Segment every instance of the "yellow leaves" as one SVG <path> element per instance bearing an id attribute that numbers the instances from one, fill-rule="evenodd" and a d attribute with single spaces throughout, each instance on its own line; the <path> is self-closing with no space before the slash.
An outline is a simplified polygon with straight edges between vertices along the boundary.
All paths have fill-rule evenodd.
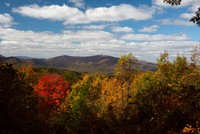
<path id="1" fill-rule="evenodd" d="M 29 83 L 32 87 L 35 83 L 36 84 L 37 79 L 36 81 L 36 75 L 37 75 L 34 70 L 32 65 L 31 64 L 27 66 L 23 66 L 17 71 L 20 73 L 24 74 L 24 80 L 28 82 L 29 82 Z"/>
<path id="2" fill-rule="evenodd" d="M 198 70 L 193 70 L 191 73 L 186 75 L 181 78 L 181 81 L 183 85 L 191 85 L 196 86 L 200 85 L 200 71 Z"/>
<path id="3" fill-rule="evenodd" d="M 34 71 L 32 65 L 31 64 L 27 66 L 22 66 L 19 70 L 19 72 L 30 74 L 34 73 Z"/>
<path id="4" fill-rule="evenodd" d="M 174 86 L 172 84 L 168 84 L 169 88 L 170 87 Z"/>
<path id="5" fill-rule="evenodd" d="M 72 89 L 74 89 L 86 83 L 86 81 L 87 83 L 90 77 L 88 74 L 86 75 L 84 75 L 82 80 L 78 81 L 75 85 L 72 86 Z"/>
<path id="6" fill-rule="evenodd" d="M 200 134 L 200 127 L 197 126 L 197 128 L 192 127 L 192 126 L 187 124 L 185 128 L 184 126 L 184 129 L 182 131 L 183 134 Z"/>
<path id="7" fill-rule="evenodd" d="M 119 79 L 115 78 L 112 78 L 108 79 L 104 79 L 102 82 L 101 92 L 99 101 L 101 106 L 99 115 L 106 114 L 110 113 L 109 112 L 109 108 L 112 107 L 113 111 L 113 115 L 117 118 L 120 118 L 125 115 L 122 114 L 124 113 L 126 108 L 129 104 L 129 102 L 132 102 L 134 98 L 130 97 L 134 95 L 135 90 L 131 84 L 132 83 L 126 82 L 121 82 Z"/>
<path id="8" fill-rule="evenodd" d="M 101 87 L 102 81 L 106 79 L 106 76 L 105 78 L 103 77 L 98 76 L 96 77 L 95 77 L 91 84 L 91 87 L 94 88 L 94 89 L 99 87 L 100 85 Z"/>
<path id="9" fill-rule="evenodd" d="M 137 60 L 131 53 L 127 55 L 122 55 L 120 59 L 119 58 L 118 63 L 115 67 L 115 75 L 119 78 L 124 81 L 130 80 L 135 72 L 136 68 L 135 70 L 134 65 Z"/>

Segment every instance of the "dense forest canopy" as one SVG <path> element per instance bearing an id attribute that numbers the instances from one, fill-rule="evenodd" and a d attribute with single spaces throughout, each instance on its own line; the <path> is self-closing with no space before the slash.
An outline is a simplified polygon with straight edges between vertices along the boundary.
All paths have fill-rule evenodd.
<path id="1" fill-rule="evenodd" d="M 133 54 L 122 55 L 115 67 L 114 74 L 110 75 L 95 73 L 91 74 L 85 73 L 78 73 L 63 69 L 57 69 L 45 67 L 39 67 L 35 68 L 31 65 L 23 66 L 16 68 L 11 64 L 0 62 L 0 133 L 5 134 L 40 134 L 44 133 L 53 134 L 77 134 L 81 133 L 92 134 L 96 133 L 115 134 L 117 133 L 122 134 L 200 134 L 200 45 L 197 45 L 194 49 L 190 59 L 178 54 L 172 62 L 169 58 L 169 53 L 165 52 L 157 59 L 157 70 L 140 70 L 135 67 L 137 59 Z M 199 26 L 200 7 L 196 14 L 191 20 Z M 182 0 L 164 0 L 164 2 L 174 5 L 180 5 Z"/>
<path id="2" fill-rule="evenodd" d="M 122 56 L 119 60 L 116 66 L 114 75 L 110 76 L 99 74 L 82 74 L 70 73 L 70 71 L 47 68 L 34 68 L 31 66 L 24 66 L 16 70 L 9 64 L 1 63 L 0 68 L 0 103 L 1 107 L 0 114 L 1 123 L 0 128 L 0 133 L 48 133 L 52 134 L 59 133 L 110 133 L 161 134 L 169 133 L 186 134 L 199 134 L 200 110 L 200 69 L 196 61 L 188 60 L 183 56 L 177 56 L 175 60 L 171 62 L 169 59 L 169 55 L 166 51 L 160 57 L 157 62 L 157 71 L 145 71 L 135 70 L 134 65 L 137 60 L 132 54 Z"/>

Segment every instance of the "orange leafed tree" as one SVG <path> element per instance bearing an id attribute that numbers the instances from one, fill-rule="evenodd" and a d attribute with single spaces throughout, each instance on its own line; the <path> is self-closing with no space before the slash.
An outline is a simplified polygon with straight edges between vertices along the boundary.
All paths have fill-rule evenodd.
<path id="1" fill-rule="evenodd" d="M 39 103 L 39 107 L 40 109 L 49 108 L 47 107 L 55 109 L 56 108 L 61 104 L 69 93 L 69 85 L 67 81 L 65 81 L 63 77 L 59 75 L 55 74 L 48 74 L 44 76 L 40 79 L 40 80 L 38 84 L 34 87 L 34 90 L 37 96 L 38 96 Z"/>

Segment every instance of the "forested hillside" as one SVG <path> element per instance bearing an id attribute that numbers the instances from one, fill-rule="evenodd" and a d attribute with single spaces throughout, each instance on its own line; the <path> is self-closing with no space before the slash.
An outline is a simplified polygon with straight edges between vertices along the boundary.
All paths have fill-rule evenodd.
<path id="1" fill-rule="evenodd" d="M 27 65 L 31 64 L 34 67 L 47 67 L 61 69 L 67 69 L 73 71 L 84 73 L 94 73 L 113 74 L 114 72 L 114 68 L 119 58 L 113 57 L 112 56 L 100 55 L 84 57 L 79 57 L 63 55 L 64 56 L 60 56 L 47 59 L 42 59 L 19 56 L 20 57 L 8 57 L 0 56 L 0 61 L 8 63 L 14 65 L 14 67 L 19 67 L 23 65 L 27 66 Z M 134 68 L 137 69 L 145 71 L 146 70 L 156 70 L 156 66 L 154 63 L 143 61 L 139 61 L 138 59 L 138 61 L 134 63 Z"/>
<path id="2" fill-rule="evenodd" d="M 115 67 L 115 72 L 113 76 L 109 76 L 102 74 L 83 74 L 69 71 L 64 69 L 40 68 L 35 68 L 31 66 L 22 66 L 16 70 L 11 64 L 1 63 L 0 68 L 0 103 L 1 107 L 0 112 L 0 133 L 6 134 L 9 133 L 16 133 L 25 134 L 30 133 L 37 134 L 42 133 L 57 134 L 100 133 L 111 134 L 115 133 L 124 134 L 189 134 L 200 134 L 200 70 L 195 55 L 192 56 L 191 61 L 182 56 L 177 56 L 174 61 L 170 62 L 168 53 L 163 53 L 157 61 L 157 71 L 142 71 L 136 70 L 133 66 L 137 59 L 131 54 L 122 56 Z"/>

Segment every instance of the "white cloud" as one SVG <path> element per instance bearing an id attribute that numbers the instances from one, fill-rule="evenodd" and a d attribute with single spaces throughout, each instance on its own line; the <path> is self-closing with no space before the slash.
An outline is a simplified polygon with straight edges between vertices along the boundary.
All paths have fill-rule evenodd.
<path id="1" fill-rule="evenodd" d="M 67 19 L 73 19 L 78 16 L 82 16 L 83 14 L 79 9 L 71 7 L 64 5 L 63 6 L 55 5 L 45 6 L 41 7 L 35 4 L 36 5 L 24 6 L 17 8 L 13 8 L 13 12 L 19 13 L 25 16 L 26 16 L 39 19 L 47 19 L 55 21 L 63 21 Z"/>
<path id="2" fill-rule="evenodd" d="M 189 10 L 194 13 L 197 11 L 200 6 L 200 1 L 198 0 L 193 0 L 191 3 L 191 7 L 189 7 Z"/>
<path id="3" fill-rule="evenodd" d="M 50 32 L 40 32 L 26 31 L 22 31 L 10 28 L 6 28 L 0 27 L 0 47 L 1 45 L 0 53 L 4 55 L 25 55 L 35 57 L 44 57 L 44 58 L 56 56 L 61 55 L 71 55 L 82 56 L 87 55 L 104 54 L 109 53 L 109 51 L 113 51 L 115 54 L 115 50 L 121 45 L 125 42 L 117 40 L 113 34 L 104 31 L 94 30 L 67 31 L 63 31 L 63 32 L 58 34 Z M 112 52 L 111 53 L 112 56 Z"/>
<path id="4" fill-rule="evenodd" d="M 4 14 L 0 14 L 0 26 L 6 27 L 10 27 L 14 24 L 14 20 L 13 20 L 12 16 L 8 15 L 10 14 L 5 13 Z"/>
<path id="5" fill-rule="evenodd" d="M 124 27 L 114 26 L 110 29 L 114 32 L 119 33 L 129 33 L 135 31 L 130 27 Z"/>
<path id="6" fill-rule="evenodd" d="M 77 7 L 81 8 L 85 8 L 85 5 L 84 0 L 67 0 L 72 3 Z"/>
<path id="7" fill-rule="evenodd" d="M 85 30 L 101 30 L 107 27 L 109 25 L 105 24 L 100 24 L 102 25 L 75 25 L 65 26 L 66 29 L 77 30 L 82 30 L 80 29 Z"/>
<path id="8" fill-rule="evenodd" d="M 125 4 L 120 4 L 122 5 L 107 7 L 101 7 L 88 9 L 84 12 L 76 8 L 70 7 L 66 5 L 61 6 L 57 5 L 45 6 L 32 5 L 15 8 L 12 11 L 23 15 L 26 16 L 39 19 L 47 19 L 55 21 L 63 21 L 65 25 L 72 24 L 80 24 L 96 22 L 113 22 L 127 20 L 133 20 L 138 21 L 151 19 L 153 14 L 154 14 L 155 10 L 154 8 L 149 8 L 146 6 L 141 7 L 137 8 L 131 5 Z"/>
<path id="9" fill-rule="evenodd" d="M 108 27 L 105 25 L 88 25 L 81 27 L 84 29 L 93 30 L 97 29 L 95 30 L 100 30 L 106 28 L 104 27 Z"/>
<path id="10" fill-rule="evenodd" d="M 147 34 L 128 34 L 124 35 L 120 38 L 124 40 L 140 41 L 177 41 L 190 40 L 190 38 L 186 35 L 185 34 L 179 35 L 171 35 L 157 34 L 153 35 Z"/>
<path id="11" fill-rule="evenodd" d="M 157 21 L 159 22 L 163 25 L 174 25 L 187 26 L 194 26 L 193 23 L 192 24 L 189 20 L 175 19 L 171 19 L 165 18 L 167 19 L 162 19 Z"/>
<path id="12" fill-rule="evenodd" d="M 191 55 L 191 51 L 193 48 L 193 47 L 197 45 L 197 42 L 191 41 L 147 41 L 145 42 L 132 42 L 128 43 L 128 45 L 130 48 L 130 50 L 134 50 L 133 53 L 134 54 L 138 56 L 142 60 L 151 61 L 156 62 L 156 61 L 163 52 L 166 51 L 170 54 L 169 55 L 170 60 L 173 60 L 178 54 L 186 56 L 189 60 L 189 58 Z"/>
<path id="13" fill-rule="evenodd" d="M 181 18 L 189 20 L 196 14 L 193 13 L 184 13 L 180 15 L 180 19 Z"/>
<path id="14" fill-rule="evenodd" d="M 141 32 L 156 32 L 159 27 L 158 25 L 151 25 L 153 26 L 145 27 L 144 28 L 139 30 Z"/>
<path id="15" fill-rule="evenodd" d="M 164 8 L 177 8 L 188 7 L 189 12 L 182 13 L 180 16 L 180 18 L 174 19 L 168 19 L 168 18 L 160 20 L 158 21 L 160 22 L 164 25 L 175 25 L 190 26 L 194 26 L 194 24 L 190 23 L 189 20 L 194 16 L 196 11 L 197 11 L 198 7 L 200 7 L 200 0 L 182 0 L 180 5 L 176 6 L 173 6 L 169 4 L 163 2 L 163 0 L 152 0 L 152 3 L 156 5 L 157 6 Z"/>
<path id="16" fill-rule="evenodd" d="M 81 43 L 88 42 L 97 41 L 104 42 L 108 41 L 114 38 L 114 37 L 115 36 L 110 33 L 104 31 L 96 30 L 89 30 L 71 31 L 63 31 L 62 33 L 58 34 L 50 32 L 40 32 L 26 31 L 22 31 L 9 28 L 5 29 L 2 28 L 0 32 L 0 39 L 5 40 L 19 41 L 19 42 L 23 41 L 28 42 L 34 42 L 47 44 L 58 44 L 68 42 L 83 42 Z"/>
<path id="17" fill-rule="evenodd" d="M 189 11 L 191 12 L 187 13 L 182 13 L 180 16 L 181 18 L 189 20 L 194 16 L 195 16 L 195 12 L 197 11 L 200 6 L 200 1 L 198 0 L 194 0 L 191 2 L 191 6 L 189 7 Z"/>
<path id="18" fill-rule="evenodd" d="M 190 41 L 188 35 L 150 35 L 146 34 L 142 35 L 134 34 L 128 34 L 131 41 L 126 41 L 126 39 L 119 39 L 113 34 L 105 31 L 99 30 L 80 30 L 76 31 L 66 30 L 60 33 L 44 32 L 25 31 L 8 28 L 0 27 L 0 44 L 1 48 L 0 50 L 0 54 L 7 56 L 17 56 L 22 55 L 39 58 L 50 58 L 56 56 L 62 55 L 83 56 L 96 55 L 101 54 L 106 55 L 117 56 L 118 57 L 126 53 L 132 52 L 136 57 L 140 57 L 141 60 L 151 61 L 155 62 L 156 60 L 163 51 L 166 50 L 171 54 L 175 55 L 179 53 L 186 53 L 189 57 L 189 52 L 198 42 Z"/>

